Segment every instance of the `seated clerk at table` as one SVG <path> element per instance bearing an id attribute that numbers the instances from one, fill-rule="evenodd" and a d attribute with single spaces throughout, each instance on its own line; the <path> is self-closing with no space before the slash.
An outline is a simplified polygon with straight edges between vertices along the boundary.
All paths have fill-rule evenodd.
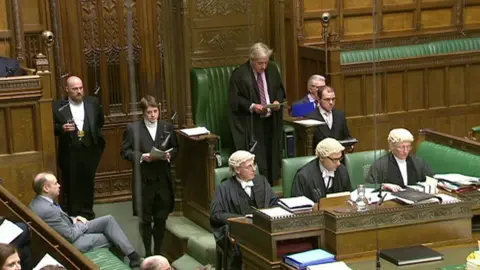
<path id="1" fill-rule="evenodd" d="M 211 206 L 210 222 L 216 242 L 228 253 L 229 262 L 231 269 L 241 269 L 242 265 L 240 249 L 234 244 L 229 247 L 224 246 L 227 231 L 228 218 L 243 217 L 253 212 L 252 207 L 259 208 L 268 208 L 273 206 L 277 203 L 278 198 L 264 176 L 255 174 L 256 170 L 255 155 L 243 150 L 238 150 L 229 157 L 229 167 L 233 175 L 223 180 L 221 184 L 216 189 L 215 194 Z M 230 238 L 230 242 L 234 243 L 233 239 Z"/>
<path id="2" fill-rule="evenodd" d="M 303 98 L 293 103 L 293 105 L 314 102 L 316 102 L 318 106 L 318 103 L 319 99 L 320 99 L 318 95 L 318 91 L 320 87 L 325 86 L 325 79 L 324 77 L 320 75 L 314 74 L 308 80 L 307 84 L 308 94 Z"/>
<path id="3" fill-rule="evenodd" d="M 313 145 L 317 145 L 321 141 L 326 138 L 333 138 L 337 140 L 344 140 L 352 137 L 351 136 L 347 124 L 345 113 L 341 110 L 335 109 L 336 96 L 333 88 L 325 85 L 318 89 L 319 104 L 318 109 L 311 113 L 306 115 L 305 117 L 321 121 L 326 123 L 326 125 L 321 125 L 317 126 L 315 132 L 314 131 Z"/>
<path id="4" fill-rule="evenodd" d="M 314 202 L 318 202 L 320 198 L 324 198 L 327 194 L 340 192 L 351 191 L 352 189 L 348 173 L 344 165 L 340 162 L 343 157 L 342 152 L 345 148 L 336 140 L 332 138 L 326 138 L 317 144 L 315 153 L 317 157 L 298 170 L 292 185 L 292 196 L 305 196 L 314 201 Z"/>
<path id="5" fill-rule="evenodd" d="M 433 172 L 427 163 L 422 159 L 410 153 L 412 147 L 411 145 L 414 140 L 413 135 L 406 129 L 398 128 L 390 131 L 388 137 L 388 141 L 390 152 L 386 155 L 375 161 L 370 168 L 367 178 L 367 182 L 383 184 L 382 185 L 384 189 L 395 192 L 400 190 L 408 185 L 412 185 L 418 182 L 422 182 L 426 181 L 426 176 L 433 176 Z"/>

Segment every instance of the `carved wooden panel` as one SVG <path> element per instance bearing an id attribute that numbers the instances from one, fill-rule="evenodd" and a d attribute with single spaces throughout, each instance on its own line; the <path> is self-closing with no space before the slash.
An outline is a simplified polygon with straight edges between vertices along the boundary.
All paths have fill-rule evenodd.
<path id="1" fill-rule="evenodd" d="M 387 38 L 395 37 L 399 31 L 404 35 L 422 35 L 441 32 L 451 32 L 460 29 L 479 29 L 480 5 L 479 1 L 468 1 L 458 0 L 454 1 L 432 0 L 424 1 L 402 0 L 379 0 L 376 7 L 377 16 L 376 20 L 376 28 L 379 34 L 378 38 Z M 367 0 L 344 0 L 340 1 L 328 0 L 296 0 L 301 8 L 299 18 L 303 23 L 304 36 L 298 38 L 299 44 L 308 44 L 321 42 L 322 29 L 321 24 L 321 14 L 328 11 L 332 17 L 328 32 L 339 34 L 340 40 L 359 40 L 368 41 L 372 39 L 373 27 L 374 22 L 372 6 L 374 2 Z M 285 13 L 294 12 L 295 4 Z"/>
<path id="2" fill-rule="evenodd" d="M 14 107 L 10 109 L 11 132 L 9 137 L 11 138 L 13 148 L 11 153 L 19 153 L 37 150 L 36 143 L 36 136 L 38 136 L 35 127 L 39 123 L 33 123 L 36 119 L 35 115 L 38 113 L 34 109 L 31 105 L 27 107 Z"/>

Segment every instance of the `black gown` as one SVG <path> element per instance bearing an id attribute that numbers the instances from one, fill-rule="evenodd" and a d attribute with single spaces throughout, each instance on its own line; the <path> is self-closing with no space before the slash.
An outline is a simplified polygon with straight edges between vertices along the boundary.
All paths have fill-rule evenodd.
<path id="1" fill-rule="evenodd" d="M 271 111 L 271 117 L 265 118 L 254 112 L 250 113 L 250 107 L 252 103 L 261 104 L 259 91 L 253 70 L 249 62 L 248 62 L 235 69 L 232 73 L 229 90 L 230 120 L 230 126 L 235 146 L 235 150 L 249 150 L 252 144 L 252 138 L 258 142 L 256 147 L 253 152 L 256 156 L 256 160 L 260 173 L 266 177 L 271 184 L 280 177 L 280 171 L 281 161 L 284 143 L 283 124 L 283 110 Z M 276 101 L 283 102 L 286 97 L 280 74 L 276 66 L 270 63 L 265 72 L 270 103 Z"/>

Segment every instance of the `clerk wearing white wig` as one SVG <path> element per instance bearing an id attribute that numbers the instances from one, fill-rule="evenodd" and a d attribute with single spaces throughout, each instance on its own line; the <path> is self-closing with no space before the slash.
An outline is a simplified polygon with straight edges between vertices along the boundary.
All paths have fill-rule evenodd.
<path id="1" fill-rule="evenodd" d="M 390 131 L 388 138 L 390 153 L 374 162 L 371 167 L 366 180 L 371 183 L 379 183 L 383 184 L 383 188 L 395 192 L 400 190 L 408 185 L 412 185 L 417 183 L 426 181 L 426 176 L 432 176 L 433 173 L 427 163 L 423 160 L 410 153 L 412 147 L 411 145 L 414 140 L 413 135 L 407 130 L 402 128 L 398 128 Z"/>
<path id="2" fill-rule="evenodd" d="M 342 153 L 345 149 L 338 141 L 332 138 L 326 138 L 317 144 L 316 149 L 316 154 L 317 158 L 309 162 L 298 171 L 292 185 L 292 196 L 305 196 L 316 202 L 321 198 L 325 198 L 327 194 L 340 192 L 351 191 L 352 189 L 348 173 L 346 168 L 341 162 L 343 157 Z"/>
<path id="3" fill-rule="evenodd" d="M 278 199 L 265 177 L 261 175 L 256 175 L 255 155 L 243 150 L 238 150 L 231 155 L 229 159 L 229 167 L 232 173 L 231 177 L 224 179 L 220 185 L 216 187 L 214 198 L 211 204 L 210 224 L 211 224 L 216 242 L 222 247 L 224 251 L 229 248 L 223 246 L 227 230 L 228 218 L 243 217 L 253 212 L 252 207 L 259 208 L 267 208 L 271 207 L 277 203 Z M 230 269 L 241 269 L 242 264 L 240 251 L 237 247 L 229 251 L 230 265 Z"/>

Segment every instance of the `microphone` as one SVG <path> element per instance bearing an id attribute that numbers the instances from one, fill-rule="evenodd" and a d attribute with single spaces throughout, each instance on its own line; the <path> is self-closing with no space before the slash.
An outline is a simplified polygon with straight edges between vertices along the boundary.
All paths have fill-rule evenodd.
<path id="1" fill-rule="evenodd" d="M 69 107 L 69 102 L 67 102 L 57 110 L 60 112 L 63 111 L 68 105 Z"/>
<path id="2" fill-rule="evenodd" d="M 249 150 L 250 154 L 251 152 L 252 154 L 255 149 L 258 143 L 258 141 L 254 140 L 252 140 L 250 144 L 251 144 L 251 146 Z"/>
<path id="3" fill-rule="evenodd" d="M 169 141 L 171 137 L 171 132 L 169 132 L 169 133 L 165 139 L 162 143 L 161 146 L 162 148 L 166 148 Z M 176 118 L 177 114 L 176 110 L 170 119 L 172 121 Z"/>
<path id="4" fill-rule="evenodd" d="M 8 66 L 5 66 L 6 72 L 6 77 L 9 77 L 14 75 L 14 69 Z"/>

